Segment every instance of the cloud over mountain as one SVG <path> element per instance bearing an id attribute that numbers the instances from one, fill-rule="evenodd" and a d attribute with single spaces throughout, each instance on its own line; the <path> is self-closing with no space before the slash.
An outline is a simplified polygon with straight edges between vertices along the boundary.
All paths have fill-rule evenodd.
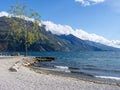
<path id="1" fill-rule="evenodd" d="M 0 17 L 7 16 L 8 18 L 9 14 L 6 12 L 2 11 L 1 13 L 0 11 Z"/>
<path id="2" fill-rule="evenodd" d="M 84 6 L 89 6 L 95 4 L 101 3 L 105 1 L 106 0 L 75 0 L 75 2 L 79 2 L 80 3 Z"/>
<path id="3" fill-rule="evenodd" d="M 81 39 L 86 40 L 92 41 L 106 45 L 114 47 L 116 47 L 120 48 L 120 41 L 119 40 L 115 40 L 111 41 L 101 36 L 99 36 L 95 34 L 90 34 L 81 29 L 74 29 L 71 27 L 67 25 L 56 24 L 50 21 L 42 21 L 42 23 L 46 25 L 46 30 L 52 32 L 53 34 L 60 35 L 64 35 L 62 34 L 67 35 L 71 34 Z"/>

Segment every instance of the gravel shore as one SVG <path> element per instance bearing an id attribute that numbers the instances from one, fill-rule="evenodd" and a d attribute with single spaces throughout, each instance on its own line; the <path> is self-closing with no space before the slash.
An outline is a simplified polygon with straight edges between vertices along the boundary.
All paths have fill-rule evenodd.
<path id="1" fill-rule="evenodd" d="M 103 84 L 100 84 L 87 81 L 79 80 L 67 77 L 65 77 L 49 74 L 50 75 L 44 74 L 40 74 L 33 71 L 28 68 L 23 66 L 22 63 L 24 57 L 12 57 L 4 58 L 0 57 L 0 90 L 120 90 L 120 88 L 119 86 Z M 9 69 L 17 62 L 19 62 L 18 67 L 19 65 L 18 71 L 16 72 L 11 72 Z"/>

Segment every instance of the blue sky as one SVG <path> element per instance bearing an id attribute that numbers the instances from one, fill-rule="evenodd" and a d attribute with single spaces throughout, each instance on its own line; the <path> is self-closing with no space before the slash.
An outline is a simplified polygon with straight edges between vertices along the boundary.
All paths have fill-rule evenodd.
<path id="1" fill-rule="evenodd" d="M 120 34 L 119 36 L 120 28 L 120 0 L 85 0 L 87 1 L 81 0 L 1 0 L 0 5 L 0 11 L 8 11 L 10 6 L 15 4 L 16 1 L 25 2 L 26 2 L 28 8 L 34 8 L 32 9 L 40 13 L 41 17 L 41 19 L 47 21 L 51 21 L 57 24 L 68 25 L 75 29 L 81 29 L 89 33 L 94 33 L 96 34 L 104 37 L 111 40 L 120 40 Z"/>

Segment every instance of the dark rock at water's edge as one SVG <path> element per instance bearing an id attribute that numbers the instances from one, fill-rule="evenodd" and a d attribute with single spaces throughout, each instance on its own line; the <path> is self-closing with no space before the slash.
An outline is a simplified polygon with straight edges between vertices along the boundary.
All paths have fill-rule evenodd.
<path id="1" fill-rule="evenodd" d="M 35 60 L 39 62 L 50 61 L 54 61 L 55 59 L 55 57 L 35 57 Z"/>
<path id="2" fill-rule="evenodd" d="M 11 56 L 20 56 L 20 53 L 12 53 Z"/>
<path id="3" fill-rule="evenodd" d="M 55 57 L 42 57 L 36 56 L 38 57 L 31 56 L 33 57 L 29 56 L 26 56 L 28 57 L 24 57 L 23 61 L 23 65 L 26 66 L 33 66 L 35 64 L 42 62 L 50 62 L 55 60 Z"/>

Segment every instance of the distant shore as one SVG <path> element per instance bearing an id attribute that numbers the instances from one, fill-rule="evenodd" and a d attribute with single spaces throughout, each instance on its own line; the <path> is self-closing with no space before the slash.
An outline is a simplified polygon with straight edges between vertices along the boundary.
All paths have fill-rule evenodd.
<path id="1" fill-rule="evenodd" d="M 29 67 L 29 68 L 24 66 L 26 58 L 27 59 L 31 59 L 29 58 L 22 57 L 20 56 L 15 56 L 17 57 L 8 58 L 4 58 L 0 57 L 0 90 L 120 90 L 120 86 L 115 85 L 111 85 L 102 83 L 91 82 L 86 80 L 82 80 L 74 78 L 69 77 L 64 75 L 62 77 L 62 75 L 58 73 L 52 73 L 48 71 L 42 70 L 38 70 L 34 68 L 34 69 Z M 14 72 L 9 70 L 12 66 L 16 66 L 18 70 Z"/>

